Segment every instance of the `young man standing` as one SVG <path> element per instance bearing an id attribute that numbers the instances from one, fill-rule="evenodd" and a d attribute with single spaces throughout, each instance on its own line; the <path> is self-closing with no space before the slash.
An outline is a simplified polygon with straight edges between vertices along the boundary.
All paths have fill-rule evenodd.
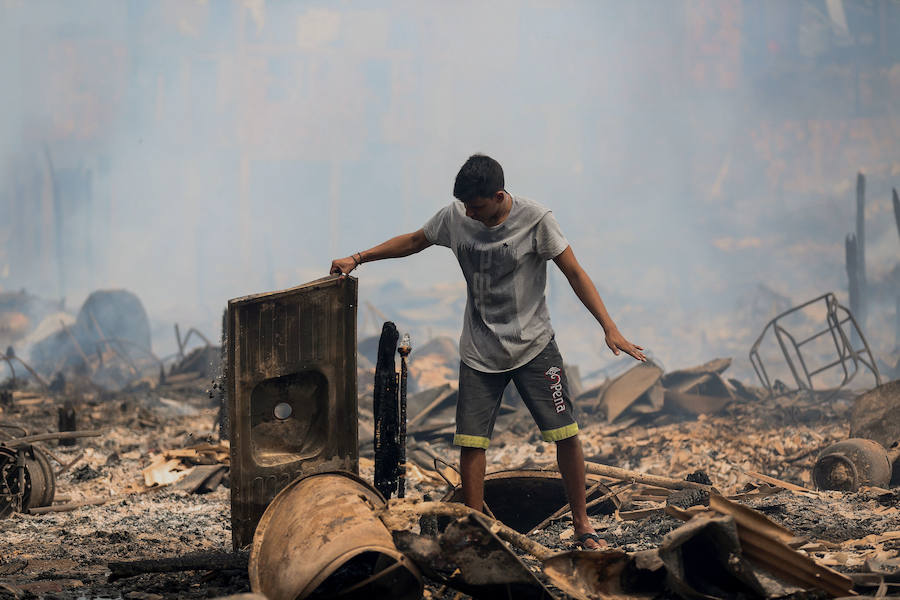
<path id="1" fill-rule="evenodd" d="M 433 216 L 420 230 L 395 237 L 375 247 L 332 262 L 331 274 L 347 274 L 364 262 L 408 256 L 436 244 L 452 249 L 466 278 L 468 295 L 460 346 L 459 390 L 454 444 L 461 447 L 460 461 L 463 495 L 467 506 L 482 511 L 487 449 L 505 386 L 512 380 L 540 429 L 544 440 L 556 442 L 558 463 L 572 511 L 576 539 L 584 548 L 595 549 L 603 546 L 587 516 L 585 496 L 585 464 L 562 361 L 555 342 L 545 298 L 546 262 L 552 258 L 567 278 L 574 292 L 603 328 L 607 345 L 617 355 L 622 351 L 641 361 L 646 360 L 641 348 L 624 339 L 611 318 L 592 282 L 579 263 L 551 212 L 533 201 L 506 193 L 502 168 L 496 160 L 483 155 L 472 155 L 457 173 L 453 193 L 457 200 Z"/>

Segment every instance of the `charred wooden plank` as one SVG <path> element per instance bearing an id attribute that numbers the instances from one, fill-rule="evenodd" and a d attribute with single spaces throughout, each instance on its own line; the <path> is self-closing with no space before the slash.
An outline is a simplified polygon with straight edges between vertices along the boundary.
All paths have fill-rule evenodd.
<path id="1" fill-rule="evenodd" d="M 238 570 L 246 570 L 248 563 L 248 555 L 243 553 L 205 553 L 201 554 L 192 554 L 167 558 L 130 561 L 110 561 L 107 566 L 111 572 L 107 579 L 111 582 L 120 579 L 151 573 L 166 573 L 199 570 L 209 571 Z"/>

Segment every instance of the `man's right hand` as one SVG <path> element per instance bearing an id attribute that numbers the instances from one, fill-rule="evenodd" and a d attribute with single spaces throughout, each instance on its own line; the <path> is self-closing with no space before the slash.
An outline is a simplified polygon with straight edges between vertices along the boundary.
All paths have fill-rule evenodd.
<path id="1" fill-rule="evenodd" d="M 333 260 L 331 264 L 330 274 L 335 275 L 348 275 L 357 265 L 357 263 L 352 256 Z"/>

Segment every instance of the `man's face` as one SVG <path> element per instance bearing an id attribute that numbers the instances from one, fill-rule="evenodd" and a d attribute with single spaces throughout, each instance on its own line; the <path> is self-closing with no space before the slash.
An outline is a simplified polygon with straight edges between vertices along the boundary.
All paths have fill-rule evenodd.
<path id="1" fill-rule="evenodd" d="M 466 216 L 489 226 L 496 225 L 502 213 L 503 207 L 504 196 L 502 191 L 498 191 L 494 196 L 488 197 L 477 197 L 469 201 L 463 202 Z"/>

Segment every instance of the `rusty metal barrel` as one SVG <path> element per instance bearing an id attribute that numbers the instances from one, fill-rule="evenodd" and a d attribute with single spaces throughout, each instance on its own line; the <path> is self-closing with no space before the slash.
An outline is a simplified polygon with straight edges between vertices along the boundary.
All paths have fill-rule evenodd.
<path id="1" fill-rule="evenodd" d="M 568 504 L 561 475 L 557 472 L 534 469 L 517 469 L 498 471 L 486 474 L 484 480 L 484 499 L 493 516 L 519 533 L 527 533 L 558 509 Z M 596 512 L 610 514 L 618 508 L 619 500 L 615 495 L 600 504 L 590 510 L 592 515 Z M 464 502 L 461 486 L 456 486 L 448 491 L 441 500 L 445 502 Z M 588 502 L 611 491 L 602 484 L 597 490 L 589 495 Z M 599 478 L 589 473 L 587 478 L 589 485 L 600 483 Z"/>
<path id="2" fill-rule="evenodd" d="M 265 511 L 254 534 L 249 563 L 249 573 L 252 591 L 264 594 L 270 600 L 298 600 L 309 597 L 374 598 L 389 597 L 403 600 L 420 598 L 423 590 L 422 578 L 413 563 L 395 547 L 390 533 L 372 509 L 385 505 L 384 497 L 368 483 L 349 472 L 327 472 L 296 479 L 278 494 Z"/>
<path id="3" fill-rule="evenodd" d="M 813 481 L 818 489 L 849 491 L 856 491 L 862 486 L 887 487 L 891 479 L 892 467 L 888 454 L 882 445 L 872 440 L 860 438 L 851 438 L 828 446 L 820 454 L 813 468 Z"/>

